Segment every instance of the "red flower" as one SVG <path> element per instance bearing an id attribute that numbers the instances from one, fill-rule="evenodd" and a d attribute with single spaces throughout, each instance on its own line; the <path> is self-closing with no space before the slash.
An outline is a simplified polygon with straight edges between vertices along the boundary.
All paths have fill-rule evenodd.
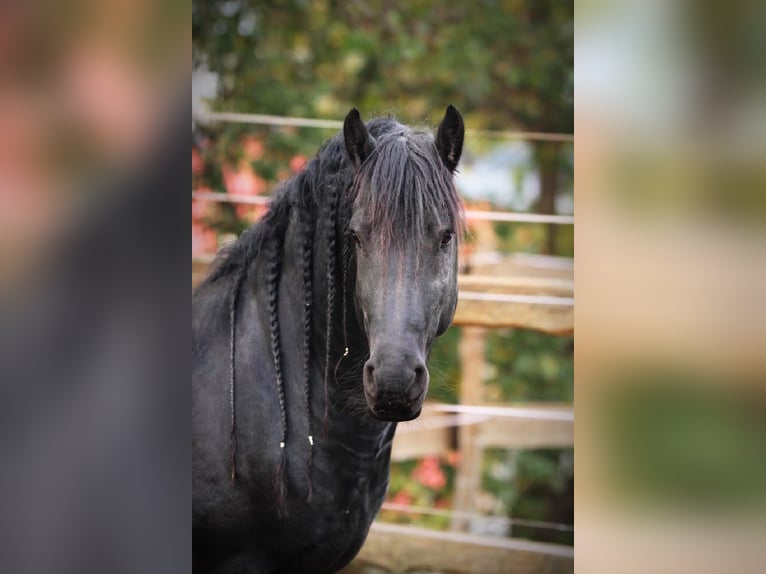
<path id="1" fill-rule="evenodd" d="M 421 460 L 412 473 L 413 478 L 425 486 L 432 489 L 442 489 L 446 484 L 446 477 L 440 465 L 438 457 L 434 456 L 430 456 Z"/>
<path id="2" fill-rule="evenodd" d="M 408 492 L 402 490 L 395 494 L 390 500 L 391 503 L 395 504 L 408 506 L 412 504 L 413 498 Z"/>
<path id="3" fill-rule="evenodd" d="M 263 193 L 266 188 L 265 181 L 253 172 L 252 168 L 248 165 L 241 165 L 236 171 L 227 165 L 223 167 L 224 184 L 228 193 L 232 195 L 258 195 Z"/>

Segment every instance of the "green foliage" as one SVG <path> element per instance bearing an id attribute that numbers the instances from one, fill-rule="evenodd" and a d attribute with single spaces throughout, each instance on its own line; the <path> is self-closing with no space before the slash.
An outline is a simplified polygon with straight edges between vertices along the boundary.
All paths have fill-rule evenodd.
<path id="1" fill-rule="evenodd" d="M 514 0 L 467 3 L 438 3 L 404 0 L 362 0 L 345 4 L 321 0 L 261 3 L 238 0 L 193 0 L 193 62 L 221 75 L 223 85 L 215 106 L 220 109 L 294 115 L 342 116 L 353 104 L 369 112 L 396 111 L 405 121 L 418 121 L 443 110 L 445 103 L 452 102 L 471 115 L 475 125 L 507 129 L 510 125 L 538 130 L 572 131 L 573 41 L 572 3 L 559 0 Z"/>
<path id="2" fill-rule="evenodd" d="M 552 524 L 563 525 L 572 525 L 574 520 L 573 503 L 573 449 L 550 449 L 515 451 L 492 449 L 484 452 L 482 487 L 495 503 L 493 510 L 495 514 L 511 517 L 511 536 L 572 545 L 574 541 L 572 531 L 554 528 Z M 513 519 L 546 523 L 545 528 L 538 524 L 514 523 Z"/>
<path id="3" fill-rule="evenodd" d="M 214 110 L 300 116 L 341 118 L 355 105 L 366 115 L 393 113 L 407 123 L 438 122 L 447 103 L 454 103 L 464 114 L 470 126 L 482 128 L 569 132 L 573 131 L 573 3 L 559 0 L 518 0 L 442 3 L 402 0 L 362 0 L 343 4 L 326 0 L 288 0 L 269 4 L 239 0 L 192 0 L 193 66 L 208 69 L 219 76 L 219 92 L 211 103 Z M 215 127 L 214 145 L 218 156 L 231 158 L 240 134 L 260 131 L 250 126 L 222 124 Z M 285 142 L 291 154 L 312 154 L 329 133 L 313 130 Z M 281 130 L 270 130 L 269 146 L 283 136 Z M 278 162 L 282 151 L 270 149 L 270 161 Z M 557 165 L 555 156 L 547 163 Z"/>
<path id="4" fill-rule="evenodd" d="M 458 352 L 458 347 L 461 331 L 459 327 L 453 326 L 446 331 L 443 335 L 435 340 L 428 363 L 430 378 L 428 399 L 440 402 L 454 404 L 458 403 L 460 372 L 460 364 Z"/>
<path id="5" fill-rule="evenodd" d="M 487 335 L 486 358 L 488 368 L 485 393 L 490 402 L 572 402 L 574 392 L 573 337 L 560 337 L 529 330 L 511 329 L 490 330 Z M 430 399 L 442 402 L 457 403 L 458 399 L 461 366 L 458 351 L 461 329 L 453 326 L 441 337 L 435 341 L 429 361 L 431 376 Z"/>
<path id="6" fill-rule="evenodd" d="M 528 330 L 505 329 L 488 332 L 486 359 L 491 366 L 487 392 L 490 399 L 503 402 L 542 401 L 573 402 L 573 348 L 574 342 L 572 337 L 559 337 Z"/>

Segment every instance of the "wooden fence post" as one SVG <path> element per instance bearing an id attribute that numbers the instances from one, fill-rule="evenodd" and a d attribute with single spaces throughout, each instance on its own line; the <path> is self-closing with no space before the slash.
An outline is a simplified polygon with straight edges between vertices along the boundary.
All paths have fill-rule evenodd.
<path id="1" fill-rule="evenodd" d="M 478 425 L 460 425 L 458 429 L 459 464 L 457 470 L 453 508 L 455 512 L 452 519 L 451 527 L 452 531 L 464 531 L 468 529 L 468 519 L 461 517 L 461 512 L 472 512 L 474 508 L 474 500 L 480 488 L 482 452 L 478 439 L 480 430 Z M 485 368 L 485 343 L 487 333 L 485 327 L 462 327 L 459 349 L 461 370 L 460 404 L 475 405 L 483 404 L 484 397 L 483 380 Z"/>
<path id="2" fill-rule="evenodd" d="M 458 429 L 459 464 L 457 470 L 453 508 L 454 512 L 450 528 L 454 531 L 466 531 L 470 521 L 460 514 L 473 511 L 475 498 L 480 489 L 482 452 L 478 440 L 479 428 L 475 425 L 461 425 Z M 460 405 L 480 405 L 484 402 L 483 381 L 485 369 L 485 344 L 487 332 L 484 327 L 465 326 L 461 327 L 461 338 L 459 349 L 461 364 Z M 473 237 L 473 249 L 478 253 L 493 251 L 497 245 L 497 237 L 492 223 L 488 221 L 472 221 L 470 227 L 470 231 Z M 472 265 L 470 270 L 474 273 L 481 273 L 482 266 Z"/>

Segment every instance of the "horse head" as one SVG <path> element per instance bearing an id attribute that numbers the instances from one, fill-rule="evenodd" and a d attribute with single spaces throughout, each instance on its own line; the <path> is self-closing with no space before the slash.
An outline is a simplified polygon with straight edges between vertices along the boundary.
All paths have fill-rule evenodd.
<path id="1" fill-rule="evenodd" d="M 457 302 L 457 246 L 463 223 L 462 205 L 454 188 L 453 175 L 461 155 L 464 131 L 462 116 L 453 106 L 449 106 L 434 138 L 429 134 L 412 131 L 402 125 L 402 131 L 382 134 L 376 139 L 374 129 L 368 130 L 355 108 L 347 115 L 344 125 L 344 139 L 347 152 L 356 168 L 348 233 L 352 246 L 354 301 L 357 320 L 367 339 L 370 355 L 363 368 L 364 394 L 369 412 L 379 420 L 404 421 L 418 417 L 428 388 L 429 374 L 426 362 L 433 340 L 451 324 Z"/>

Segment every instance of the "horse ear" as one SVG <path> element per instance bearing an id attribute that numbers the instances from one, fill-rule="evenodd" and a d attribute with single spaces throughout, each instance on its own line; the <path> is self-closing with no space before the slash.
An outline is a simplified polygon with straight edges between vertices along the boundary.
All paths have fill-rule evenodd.
<path id="1" fill-rule="evenodd" d="M 449 105 L 446 110 L 445 116 L 438 128 L 435 143 L 440 156 L 445 165 L 450 171 L 454 172 L 460 159 L 462 151 L 464 136 L 464 125 L 462 117 L 458 110 L 453 105 Z"/>
<path id="2" fill-rule="evenodd" d="M 353 108 L 346 116 L 343 129 L 345 146 L 348 154 L 357 169 L 371 153 L 375 146 L 374 141 L 368 132 L 363 122 L 357 109 Z"/>

